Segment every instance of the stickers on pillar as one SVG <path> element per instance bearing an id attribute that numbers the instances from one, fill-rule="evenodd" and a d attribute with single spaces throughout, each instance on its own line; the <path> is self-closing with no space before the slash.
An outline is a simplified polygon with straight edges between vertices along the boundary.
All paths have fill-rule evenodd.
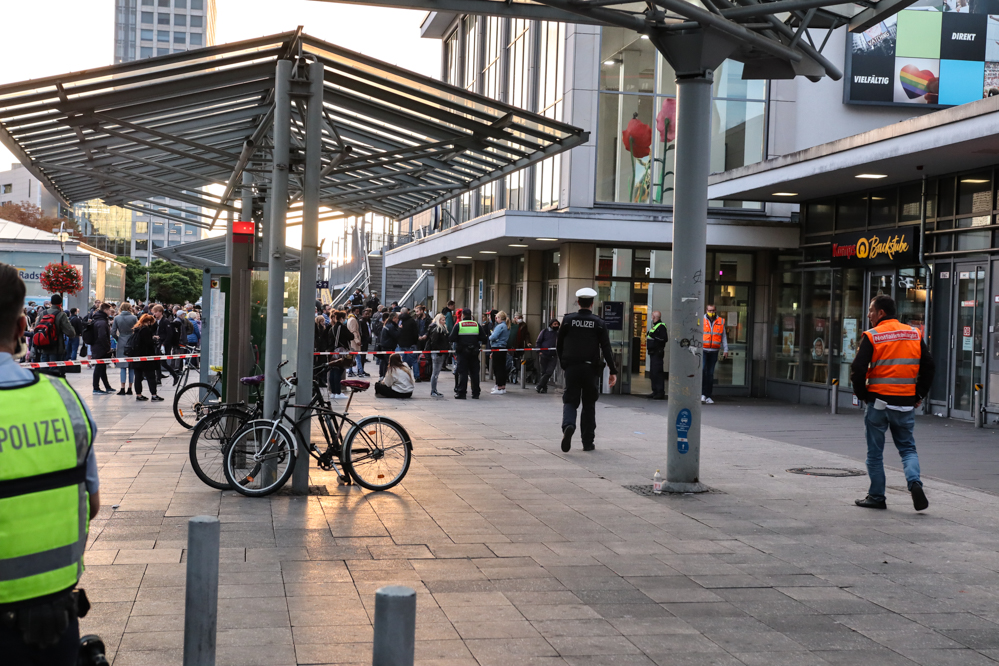
<path id="1" fill-rule="evenodd" d="M 689 450 L 688 433 L 691 425 L 692 417 L 689 409 L 684 408 L 678 413 L 676 421 L 677 439 L 677 449 L 680 454 L 686 454 Z"/>

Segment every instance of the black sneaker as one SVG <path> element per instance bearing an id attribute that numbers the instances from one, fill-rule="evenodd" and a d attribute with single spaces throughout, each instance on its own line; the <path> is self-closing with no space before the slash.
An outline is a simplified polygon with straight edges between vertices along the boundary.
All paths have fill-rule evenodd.
<path id="1" fill-rule="evenodd" d="M 458 400 L 465 400 L 467 396 L 463 395 L 455 395 L 454 398 Z"/>
<path id="2" fill-rule="evenodd" d="M 474 394 L 471 396 L 473 400 L 474 399 L 478 400 L 481 397 L 477 394 Z"/>
<path id="3" fill-rule="evenodd" d="M 117 394 L 118 395 L 126 395 L 126 392 L 124 388 L 121 388 Z"/>
<path id="4" fill-rule="evenodd" d="M 881 509 L 883 510 L 887 508 L 885 500 L 877 500 L 868 495 L 863 499 L 855 500 L 856 505 L 864 508 Z"/>
<path id="5" fill-rule="evenodd" d="M 93 392 L 94 395 L 103 395 L 107 392 L 106 391 L 99 389 L 94 389 Z"/>
<path id="6" fill-rule="evenodd" d="M 582 447 L 583 451 L 591 451 L 595 450 L 595 445 L 592 443 L 588 444 L 584 443 Z"/>
<path id="7" fill-rule="evenodd" d="M 561 443 L 561 450 L 564 452 L 568 452 L 571 447 L 571 438 L 575 431 L 575 425 L 570 424 L 563 427 L 563 437 Z"/>
<path id="8" fill-rule="evenodd" d="M 164 401 L 164 398 L 158 395 L 154 395 L 151 397 L 151 401 Z"/>
<path id="9" fill-rule="evenodd" d="M 910 491 L 913 500 L 913 504 L 916 511 L 922 511 L 928 508 L 929 504 L 922 487 L 921 483 L 914 483 Z"/>
<path id="10" fill-rule="evenodd" d="M 146 396 L 140 393 L 141 394 L 136 394 L 136 400 L 139 401 L 147 401 L 148 399 Z"/>
<path id="11" fill-rule="evenodd" d="M 133 393 L 133 391 L 131 387 L 130 387 L 125 391 L 125 395 L 132 395 Z"/>

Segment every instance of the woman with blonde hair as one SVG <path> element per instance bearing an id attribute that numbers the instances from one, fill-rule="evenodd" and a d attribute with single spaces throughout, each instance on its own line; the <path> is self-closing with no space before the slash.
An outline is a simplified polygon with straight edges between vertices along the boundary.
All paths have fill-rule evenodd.
<path id="1" fill-rule="evenodd" d="M 506 365 L 507 357 L 506 349 L 509 336 L 509 331 L 506 312 L 500 311 L 495 315 L 496 325 L 489 337 L 491 348 L 495 350 L 492 354 L 493 370 L 496 384 L 490 393 L 501 395 L 506 393 L 506 385 L 508 373 Z"/>
<path id="2" fill-rule="evenodd" d="M 430 380 L 432 397 L 444 397 L 437 389 L 438 377 L 449 355 L 451 349 L 445 315 L 441 313 L 435 316 L 432 323 L 429 327 L 426 350 L 432 352 L 432 372 Z"/>

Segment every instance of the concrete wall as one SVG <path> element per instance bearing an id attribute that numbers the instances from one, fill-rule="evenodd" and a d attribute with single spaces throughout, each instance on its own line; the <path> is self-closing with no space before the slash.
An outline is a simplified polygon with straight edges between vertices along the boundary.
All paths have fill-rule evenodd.
<path id="1" fill-rule="evenodd" d="M 596 245 L 591 243 L 563 243 L 560 248 L 558 308 L 558 313 L 563 314 L 575 311 L 576 291 L 584 287 L 595 288 L 596 260 Z"/>

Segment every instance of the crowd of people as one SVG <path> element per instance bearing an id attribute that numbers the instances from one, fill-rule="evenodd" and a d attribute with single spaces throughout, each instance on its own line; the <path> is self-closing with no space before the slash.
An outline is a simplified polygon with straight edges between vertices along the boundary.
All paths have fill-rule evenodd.
<path id="1" fill-rule="evenodd" d="M 97 298 L 85 314 L 75 308 L 64 311 L 62 295 L 54 294 L 40 305 L 31 300 L 23 309 L 28 323 L 24 334 L 30 361 L 37 362 L 73 361 L 79 359 L 102 360 L 111 358 L 178 354 L 199 349 L 201 340 L 201 308 L 198 304 L 166 305 L 157 303 L 105 302 Z M 108 364 L 93 364 L 93 394 L 135 395 L 137 400 L 163 401 L 156 386 L 169 375 L 177 385 L 182 361 L 178 360 L 122 363 L 118 364 L 120 388 L 116 393 L 108 380 Z M 151 397 L 143 394 L 144 381 Z"/>
<path id="2" fill-rule="evenodd" d="M 430 382 L 431 397 L 443 398 L 439 383 L 440 372 L 450 368 L 455 374 L 455 397 L 459 397 L 457 365 L 454 360 L 458 342 L 452 336 L 466 314 L 451 301 L 436 315 L 431 315 L 423 304 L 418 304 L 413 308 L 400 307 L 397 302 L 382 306 L 375 292 L 367 296 L 358 288 L 348 299 L 342 310 L 318 303 L 315 321 L 315 350 L 327 353 L 316 358 L 316 365 L 329 365 L 330 369 L 321 380 L 333 397 L 343 399 L 341 380 L 352 377 L 367 378 L 368 354 L 373 354 L 377 369 L 376 395 L 389 398 L 410 398 L 417 383 Z M 511 318 L 503 311 L 491 310 L 484 313 L 477 327 L 484 334 L 483 342 L 489 351 L 497 385 L 490 392 L 497 395 L 505 394 L 510 369 L 520 364 L 522 352 L 506 353 L 509 348 L 525 349 L 532 346 L 532 338 L 522 315 L 516 314 Z M 541 378 L 537 390 L 544 394 L 556 364 L 554 351 L 540 352 Z M 559 321 L 553 320 L 538 336 L 536 345 L 553 348 Z M 477 386 L 472 397 L 477 397 Z"/>

